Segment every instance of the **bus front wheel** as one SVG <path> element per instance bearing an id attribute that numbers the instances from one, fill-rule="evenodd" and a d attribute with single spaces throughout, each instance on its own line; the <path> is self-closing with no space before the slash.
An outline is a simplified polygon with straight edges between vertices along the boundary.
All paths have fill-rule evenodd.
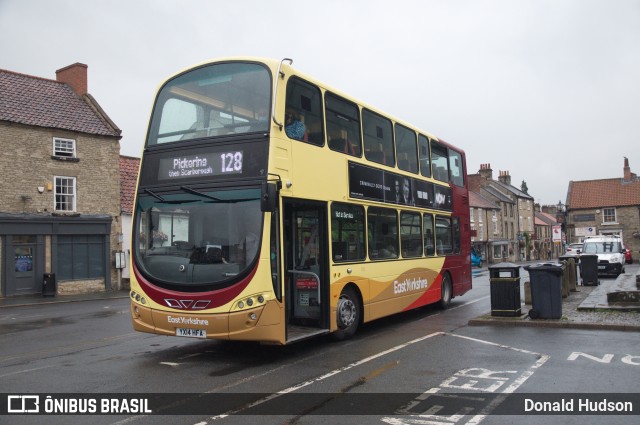
<path id="1" fill-rule="evenodd" d="M 451 303 L 452 297 L 452 283 L 449 274 L 445 272 L 443 274 L 441 286 L 441 298 L 439 303 L 440 309 L 445 309 L 449 307 Z"/>
<path id="2" fill-rule="evenodd" d="M 342 340 L 347 339 L 354 335 L 359 324 L 360 318 L 360 304 L 359 299 L 353 288 L 347 287 L 343 289 L 343 290 L 338 301 L 337 308 L 337 320 L 338 330 L 333 335 L 338 340 Z"/>

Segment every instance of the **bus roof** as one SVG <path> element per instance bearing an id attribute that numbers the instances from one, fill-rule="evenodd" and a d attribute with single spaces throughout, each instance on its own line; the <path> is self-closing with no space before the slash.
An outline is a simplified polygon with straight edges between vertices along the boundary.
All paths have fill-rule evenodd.
<path id="1" fill-rule="evenodd" d="M 159 86 L 157 92 L 169 81 L 178 76 L 194 69 L 216 63 L 231 62 L 252 62 L 264 64 L 270 69 L 273 76 L 277 73 L 280 66 L 282 71 L 288 71 L 305 80 L 320 87 L 322 90 L 327 91 L 349 100 L 357 104 L 361 107 L 386 117 L 396 123 L 402 125 L 430 138 L 441 144 L 464 154 L 464 150 L 447 142 L 440 138 L 416 126 L 398 118 L 351 95 L 343 91 L 323 82 L 308 74 L 297 69 L 283 60 L 253 56 L 232 56 L 212 59 L 198 63 L 189 67 L 184 68 L 165 79 Z"/>

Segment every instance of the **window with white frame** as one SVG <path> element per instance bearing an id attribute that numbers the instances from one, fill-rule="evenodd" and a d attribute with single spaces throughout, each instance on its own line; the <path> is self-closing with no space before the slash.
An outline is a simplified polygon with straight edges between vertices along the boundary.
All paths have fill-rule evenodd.
<path id="1" fill-rule="evenodd" d="M 470 222 L 473 223 L 474 221 L 474 209 L 472 206 L 470 209 Z"/>
<path id="2" fill-rule="evenodd" d="M 493 215 L 492 218 L 493 230 L 493 234 L 496 235 L 498 234 L 498 227 L 497 214 L 496 210 L 494 210 L 492 211 Z"/>
<path id="3" fill-rule="evenodd" d="M 53 156 L 59 157 L 70 158 L 76 158 L 76 141 L 72 139 L 53 138 Z"/>
<path id="4" fill-rule="evenodd" d="M 54 176 L 55 184 L 54 198 L 55 202 L 55 211 L 65 211 L 74 212 L 76 209 L 76 177 L 70 177 Z"/>
<path id="5" fill-rule="evenodd" d="M 478 222 L 481 223 L 483 222 L 483 212 L 486 211 L 482 209 L 478 209 Z"/>
<path id="6" fill-rule="evenodd" d="M 603 208 L 603 223 L 617 223 L 616 213 L 616 209 L 614 208 Z"/>

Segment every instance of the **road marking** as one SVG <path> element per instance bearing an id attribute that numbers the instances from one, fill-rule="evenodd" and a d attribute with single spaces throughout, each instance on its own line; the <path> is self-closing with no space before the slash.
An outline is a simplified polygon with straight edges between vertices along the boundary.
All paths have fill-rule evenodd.
<path id="1" fill-rule="evenodd" d="M 588 354 L 580 352 L 573 352 L 568 358 L 567 360 L 571 361 L 575 361 L 578 357 L 582 357 L 581 356 L 600 363 L 610 363 L 614 356 L 613 354 L 606 354 L 601 358 Z"/>
<path id="2" fill-rule="evenodd" d="M 43 369 L 54 367 L 54 365 L 48 365 L 50 366 L 46 366 L 28 369 L 21 370 L 1 375 L 0 374 L 0 378 L 2 378 L 6 377 L 23 373 L 26 373 Z"/>
<path id="3" fill-rule="evenodd" d="M 263 404 L 287 394 L 295 392 L 301 389 L 335 376 L 339 374 L 415 344 L 427 340 L 436 336 L 450 336 L 527 354 L 536 356 L 539 359 L 530 367 L 519 376 L 508 386 L 500 393 L 505 394 L 512 393 L 524 383 L 538 369 L 551 357 L 527 350 L 487 341 L 460 335 L 457 335 L 444 332 L 435 332 L 385 350 L 324 374 L 312 379 L 305 381 L 272 394 L 238 409 L 214 416 L 209 419 L 212 421 L 216 421 Z M 474 425 L 478 424 L 498 405 L 503 401 L 503 398 L 498 397 L 483 410 L 484 414 L 476 415 L 467 422 L 467 424 Z M 397 418 L 385 418 L 391 420 L 393 420 Z M 203 425 L 202 421 L 201 423 L 195 425 Z M 472 302 L 480 301 L 480 299 Z"/>
<path id="4" fill-rule="evenodd" d="M 366 363 L 407 347 L 416 343 L 421 342 L 433 337 L 446 334 L 443 332 L 436 332 L 410 341 L 396 346 L 342 367 L 310 380 L 300 383 L 263 398 L 240 409 L 228 412 L 225 414 L 215 416 L 210 418 L 213 421 L 225 418 L 230 415 L 255 407 L 280 397 L 283 395 L 291 393 L 308 386 L 319 382 Z"/>
<path id="5" fill-rule="evenodd" d="M 474 416 L 465 424 L 469 425 L 476 425 L 482 422 L 487 416 L 492 411 L 505 400 L 507 394 L 515 392 L 538 369 L 549 360 L 550 356 L 527 350 L 461 335 L 447 334 L 447 335 L 500 348 L 505 349 L 538 357 L 537 361 L 520 375 L 509 385 L 502 391 L 497 394 L 505 394 L 502 397 L 498 396 L 482 409 L 480 414 Z M 447 424 L 456 423 L 460 421 L 466 415 L 462 414 L 446 417 L 421 414 L 423 415 L 410 415 L 409 418 L 386 417 L 381 420 L 390 425 L 431 425 L 441 423 L 436 421 L 445 419 Z M 472 388 L 478 381 L 469 381 L 475 383 L 471 386 L 459 386 L 458 388 L 484 391 L 494 393 L 506 381 L 500 378 L 491 376 L 497 373 L 515 373 L 515 371 L 490 371 L 481 368 L 467 369 L 456 373 L 457 377 L 469 374 L 476 370 L 485 372 L 475 376 L 479 378 L 491 379 L 503 382 L 483 389 L 477 388 Z M 441 386 L 448 386 L 457 378 L 454 374 L 454 377 L 448 379 L 442 382 Z M 431 394 L 438 393 L 440 388 L 432 388 L 425 393 Z"/>

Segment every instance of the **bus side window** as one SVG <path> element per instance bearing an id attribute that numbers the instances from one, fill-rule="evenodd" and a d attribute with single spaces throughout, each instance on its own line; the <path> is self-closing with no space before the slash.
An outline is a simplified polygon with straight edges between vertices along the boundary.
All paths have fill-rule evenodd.
<path id="1" fill-rule="evenodd" d="M 433 256 L 435 253 L 434 228 L 434 222 L 433 215 L 429 214 L 424 214 L 424 218 L 423 221 L 425 254 L 428 256 Z"/>
<path id="2" fill-rule="evenodd" d="M 436 219 L 436 251 L 438 255 L 442 255 L 451 254 L 453 251 L 452 224 L 451 217 L 437 216 Z"/>
<path id="3" fill-rule="evenodd" d="M 285 132 L 289 138 L 306 142 L 319 146 L 324 146 L 324 137 L 322 121 L 322 111 L 320 90 L 315 86 L 296 77 L 293 77 L 288 81 L 285 111 L 285 122 L 284 126 Z"/>
<path id="4" fill-rule="evenodd" d="M 335 262 L 356 261 L 361 261 L 366 258 L 365 239 L 365 218 L 363 206 L 335 203 L 332 206 L 331 232 L 332 238 L 332 257 Z"/>
<path id="5" fill-rule="evenodd" d="M 460 254 L 461 248 L 461 238 L 460 225 L 460 221 L 459 217 L 453 217 L 453 250 L 454 254 Z"/>
<path id="6" fill-rule="evenodd" d="M 431 150 L 431 156 L 433 168 L 433 177 L 438 180 L 445 182 L 449 182 L 449 168 L 447 152 L 446 148 L 435 143 L 432 143 Z"/>
<path id="7" fill-rule="evenodd" d="M 464 187 L 464 179 L 462 159 L 462 155 L 458 152 L 449 148 L 449 163 L 451 175 L 451 179 L 452 183 L 460 187 Z"/>
<path id="8" fill-rule="evenodd" d="M 396 210 L 372 207 L 367 210 L 368 242 L 370 259 L 381 259 L 398 258 L 398 223 L 397 225 L 398 215 Z"/>
<path id="9" fill-rule="evenodd" d="M 365 109 L 362 113 L 362 117 L 364 133 L 364 138 L 365 156 L 368 160 L 385 165 L 394 167 L 395 163 L 395 159 L 393 143 L 393 129 L 391 121 L 379 115 Z"/>
<path id="10" fill-rule="evenodd" d="M 416 139 L 416 134 L 411 130 L 396 123 L 395 130 L 396 149 L 398 161 L 398 168 L 414 173 L 418 173 L 418 163 Z"/>
<path id="11" fill-rule="evenodd" d="M 361 151 L 360 120 L 358 107 L 354 104 L 336 96 L 330 93 L 325 93 L 325 113 L 329 148 L 332 150 L 355 156 L 361 156 Z"/>
<path id="12" fill-rule="evenodd" d="M 428 138 L 420 134 L 418 138 L 419 148 L 419 153 L 421 174 L 426 177 L 431 177 L 431 168 L 430 151 Z"/>
<path id="13" fill-rule="evenodd" d="M 406 258 L 422 256 L 423 251 L 422 244 L 423 246 L 422 235 L 421 218 L 419 213 L 404 212 L 403 210 L 400 217 L 401 227 L 401 248 L 402 256 Z"/>

